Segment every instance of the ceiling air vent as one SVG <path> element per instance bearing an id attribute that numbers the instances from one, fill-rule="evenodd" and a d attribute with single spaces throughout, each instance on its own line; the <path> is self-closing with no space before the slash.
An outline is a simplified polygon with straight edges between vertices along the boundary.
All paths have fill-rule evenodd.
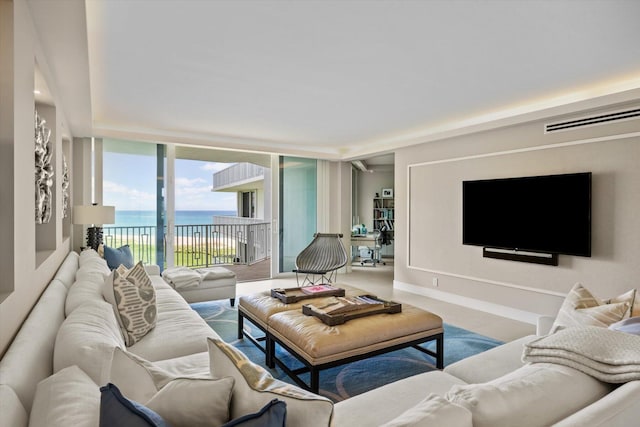
<path id="1" fill-rule="evenodd" d="M 573 120 L 555 123 L 545 125 L 545 133 L 550 133 L 560 131 L 569 130 L 582 127 L 591 126 L 614 122 L 632 119 L 640 117 L 640 107 L 636 107 L 622 111 L 613 112 L 591 116 Z"/>

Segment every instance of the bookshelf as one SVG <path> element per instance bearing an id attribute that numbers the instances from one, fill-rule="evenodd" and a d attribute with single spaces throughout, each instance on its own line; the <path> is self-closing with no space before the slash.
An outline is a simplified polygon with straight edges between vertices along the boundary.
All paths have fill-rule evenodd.
<path id="1" fill-rule="evenodd" d="M 381 198 L 376 197 L 373 201 L 373 229 L 380 231 L 385 224 L 391 237 L 393 240 L 394 224 L 395 217 L 394 212 L 394 198 L 391 197 Z"/>

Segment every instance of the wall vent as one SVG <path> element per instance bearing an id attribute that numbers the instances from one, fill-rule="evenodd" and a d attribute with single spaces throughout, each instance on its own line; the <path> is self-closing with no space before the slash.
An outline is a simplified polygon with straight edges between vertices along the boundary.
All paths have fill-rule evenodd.
<path id="1" fill-rule="evenodd" d="M 549 133 L 574 129 L 582 127 L 599 125 L 608 123 L 640 118 L 640 107 L 633 107 L 633 108 L 615 112 L 611 112 L 567 121 L 554 123 L 545 125 L 545 133 Z"/>

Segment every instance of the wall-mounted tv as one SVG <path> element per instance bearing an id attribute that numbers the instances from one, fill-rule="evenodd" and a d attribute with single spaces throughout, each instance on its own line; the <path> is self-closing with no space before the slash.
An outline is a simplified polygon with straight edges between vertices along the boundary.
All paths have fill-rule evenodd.
<path id="1" fill-rule="evenodd" d="M 463 181 L 463 244 L 505 249 L 553 254 L 564 254 L 591 257 L 591 172 L 568 174 L 468 181 Z"/>

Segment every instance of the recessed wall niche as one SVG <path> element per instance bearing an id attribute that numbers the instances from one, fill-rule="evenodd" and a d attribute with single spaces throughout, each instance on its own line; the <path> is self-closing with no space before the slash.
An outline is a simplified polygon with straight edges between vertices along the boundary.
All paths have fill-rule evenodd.
<path id="1" fill-rule="evenodd" d="M 36 245 L 36 266 L 41 265 L 57 248 L 57 229 L 58 223 L 56 197 L 57 193 L 55 181 L 60 175 L 60 171 L 55 170 L 58 142 L 56 107 L 52 103 L 49 90 L 36 64 L 34 75 L 34 139 L 33 143 L 35 172 L 34 179 L 34 194 L 35 202 L 34 217 Z"/>

